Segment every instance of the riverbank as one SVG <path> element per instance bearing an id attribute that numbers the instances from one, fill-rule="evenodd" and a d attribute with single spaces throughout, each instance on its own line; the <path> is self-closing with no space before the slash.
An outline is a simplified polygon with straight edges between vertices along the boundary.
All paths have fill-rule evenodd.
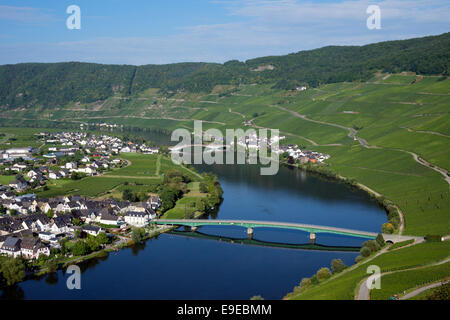
<path id="1" fill-rule="evenodd" d="M 364 191 L 384 209 L 388 217 L 388 221 L 393 227 L 393 229 L 386 229 L 384 224 L 380 230 L 380 232 L 397 234 L 402 235 L 404 228 L 404 216 L 400 209 L 395 203 L 390 200 L 385 198 L 384 196 L 365 185 L 353 179 L 348 178 L 338 174 L 335 172 L 327 169 L 326 165 L 322 165 L 316 164 L 312 165 L 308 164 L 292 164 L 285 161 L 280 163 L 289 167 L 294 167 L 323 177 L 332 180 L 349 185 L 350 187 Z M 392 230 L 392 232 L 388 231 Z"/>

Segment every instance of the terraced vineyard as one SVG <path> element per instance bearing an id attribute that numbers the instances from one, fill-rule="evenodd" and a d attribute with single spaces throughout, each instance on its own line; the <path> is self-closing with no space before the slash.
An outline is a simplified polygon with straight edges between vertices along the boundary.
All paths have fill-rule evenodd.
<path id="1" fill-rule="evenodd" d="M 404 234 L 423 236 L 428 234 L 449 235 L 450 200 L 448 172 L 450 168 L 450 79 L 439 76 L 418 76 L 406 73 L 392 75 L 379 73 L 366 82 L 349 82 L 324 85 L 301 92 L 276 90 L 271 84 L 261 85 L 218 86 L 209 94 L 182 92 L 166 95 L 154 88 L 126 98 L 115 96 L 103 101 L 91 104 L 70 104 L 53 109 L 29 108 L 4 111 L 0 120 L 1 125 L 54 127 L 56 125 L 78 127 L 82 123 L 91 128 L 96 128 L 98 123 L 116 124 L 120 126 L 173 130 L 181 127 L 193 129 L 193 120 L 203 120 L 203 128 L 246 128 L 244 122 L 256 128 L 277 128 L 287 138 L 282 143 L 296 143 L 302 146 L 332 155 L 327 164 L 329 169 L 341 175 L 355 180 L 396 203 L 404 216 Z M 318 298 L 353 299 L 356 286 L 365 274 L 365 269 L 357 268 L 345 275 L 289 298 L 313 299 Z M 410 246 L 381 255 L 376 261 L 384 269 L 389 269 L 394 261 L 412 265 L 411 258 L 422 259 L 424 264 L 430 261 L 427 250 L 419 250 L 414 257 L 403 257 L 401 252 L 410 252 Z M 96 186 L 90 186 L 96 193 L 121 187 L 111 176 L 96 179 Z M 110 175 L 133 175 L 146 176 L 137 163 L 135 167 L 115 172 Z M 61 187 L 61 192 L 56 187 L 45 196 L 80 189 L 76 181 Z M 184 214 L 184 206 L 177 206 L 171 214 L 179 216 Z M 155 175 L 157 164 L 152 162 L 148 173 L 149 177 Z M 449 251 L 439 252 L 444 259 Z M 152 179 L 140 179 L 147 185 Z M 161 169 L 167 165 L 163 160 Z"/>

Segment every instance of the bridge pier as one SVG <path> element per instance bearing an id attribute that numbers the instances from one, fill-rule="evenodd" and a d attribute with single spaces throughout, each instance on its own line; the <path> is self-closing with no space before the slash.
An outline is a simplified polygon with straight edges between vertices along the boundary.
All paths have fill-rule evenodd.
<path id="1" fill-rule="evenodd" d="M 252 240 L 251 239 L 253 238 L 253 234 L 254 232 L 253 228 L 248 228 L 247 231 L 248 239 Z"/>
<path id="2" fill-rule="evenodd" d="M 315 244 L 316 238 L 316 234 L 314 233 L 310 233 L 309 238 L 310 238 L 310 242 L 311 244 Z"/>

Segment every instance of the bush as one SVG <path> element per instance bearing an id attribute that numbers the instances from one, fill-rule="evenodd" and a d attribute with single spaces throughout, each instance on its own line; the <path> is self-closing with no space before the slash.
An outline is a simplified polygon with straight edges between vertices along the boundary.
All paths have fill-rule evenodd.
<path id="1" fill-rule="evenodd" d="M 426 297 L 427 300 L 439 300 L 448 301 L 450 298 L 450 283 L 446 283 L 437 288 L 435 291 Z"/>
<path id="2" fill-rule="evenodd" d="M 371 253 L 371 252 L 370 248 L 369 248 L 365 246 L 363 246 L 360 250 L 360 255 L 363 257 L 368 257 Z"/>
<path id="3" fill-rule="evenodd" d="M 360 255 L 355 258 L 355 263 L 359 263 L 360 261 L 364 259 L 364 257 Z"/>
<path id="4" fill-rule="evenodd" d="M 89 253 L 89 247 L 85 241 L 81 240 L 78 240 L 73 246 L 71 252 L 72 250 L 73 255 L 77 256 L 81 256 L 85 255 Z"/>
<path id="5" fill-rule="evenodd" d="M 369 240 L 363 243 L 363 247 L 366 247 L 370 249 L 371 253 L 378 251 L 380 248 L 379 244 L 374 240 Z"/>
<path id="6" fill-rule="evenodd" d="M 394 226 L 390 223 L 384 223 L 382 226 L 382 233 L 391 234 L 393 233 L 395 229 L 394 230 Z"/>
<path id="7" fill-rule="evenodd" d="M 299 285 L 301 288 L 305 288 L 311 285 L 312 285 L 312 283 L 311 278 L 303 278 L 300 283 Z"/>
<path id="8" fill-rule="evenodd" d="M 316 274 L 317 278 L 317 279 L 319 282 L 327 279 L 331 276 L 331 272 L 330 271 L 327 267 L 322 267 L 324 268 L 319 269 Z"/>
<path id="9" fill-rule="evenodd" d="M 340 259 L 333 259 L 331 263 L 331 269 L 333 274 L 339 273 L 343 271 L 343 270 L 348 267 L 343 263 L 344 262 Z"/>
<path id="10" fill-rule="evenodd" d="M 134 242 L 135 243 L 141 243 L 143 241 L 145 234 L 145 229 L 143 228 L 133 228 L 132 231 L 132 239 Z"/>
<path id="11" fill-rule="evenodd" d="M 381 233 L 379 235 L 378 233 L 376 240 L 379 246 L 382 247 L 385 245 L 385 241 Z"/>

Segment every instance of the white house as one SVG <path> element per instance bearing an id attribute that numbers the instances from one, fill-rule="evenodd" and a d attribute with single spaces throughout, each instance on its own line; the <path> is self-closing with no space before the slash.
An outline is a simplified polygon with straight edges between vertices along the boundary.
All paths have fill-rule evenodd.
<path id="1" fill-rule="evenodd" d="M 0 253 L 3 254 L 14 257 L 15 258 L 21 255 L 21 251 L 20 244 L 21 240 L 19 238 L 13 237 L 8 237 L 0 248 Z"/>
<path id="2" fill-rule="evenodd" d="M 49 242 L 57 240 L 56 239 L 56 238 L 55 234 L 48 232 L 40 232 L 39 234 L 39 238 L 42 240 L 47 241 Z"/>
<path id="3" fill-rule="evenodd" d="M 102 229 L 96 226 L 88 225 L 87 225 L 82 228 L 83 231 L 93 236 L 98 236 L 102 230 Z"/>
<path id="4" fill-rule="evenodd" d="M 70 170 L 71 169 L 76 169 L 77 167 L 77 163 L 73 162 L 69 162 L 65 164 L 65 168 Z"/>
<path id="5" fill-rule="evenodd" d="M 49 172 L 49 179 L 51 179 L 56 180 L 61 178 L 61 176 L 59 172 Z"/>
<path id="6" fill-rule="evenodd" d="M 143 212 L 129 211 L 125 216 L 125 222 L 130 225 L 137 227 L 143 227 L 148 225 L 151 219 L 149 215 L 147 213 Z"/>

